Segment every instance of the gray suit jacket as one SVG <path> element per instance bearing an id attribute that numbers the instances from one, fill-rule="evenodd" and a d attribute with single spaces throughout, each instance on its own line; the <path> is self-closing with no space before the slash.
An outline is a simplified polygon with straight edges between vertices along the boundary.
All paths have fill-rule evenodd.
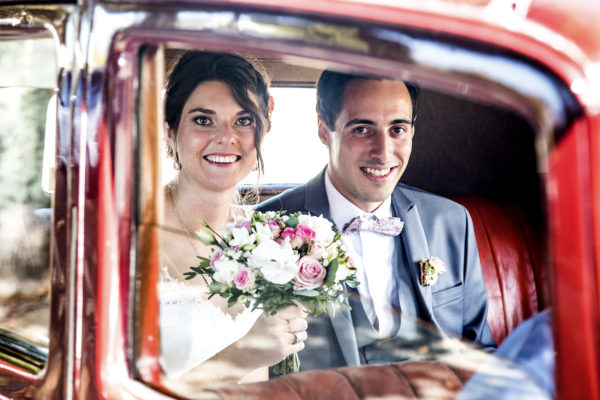
<path id="1" fill-rule="evenodd" d="M 401 299 L 400 304 L 410 304 L 421 320 L 431 323 L 445 335 L 461 337 L 480 343 L 484 347 L 496 347 L 486 320 L 487 310 L 487 294 L 482 274 L 471 218 L 464 207 L 445 198 L 399 183 L 392 194 L 393 213 L 405 222 L 400 238 L 405 251 L 397 252 L 398 268 L 408 263 L 408 270 L 401 275 L 410 277 L 411 282 L 404 282 L 405 287 L 412 288 L 412 297 Z M 350 310 L 338 307 L 335 311 L 330 309 L 329 315 L 310 319 L 306 347 L 299 355 L 302 369 L 315 369 L 351 365 L 360 365 L 356 337 Z M 323 171 L 307 183 L 285 192 L 259 205 L 258 211 L 274 210 L 299 211 L 330 218 L 329 206 L 325 189 Z M 433 256 L 441 258 L 447 266 L 447 273 L 439 275 L 438 283 L 432 286 L 422 286 L 419 281 L 419 260 Z"/>

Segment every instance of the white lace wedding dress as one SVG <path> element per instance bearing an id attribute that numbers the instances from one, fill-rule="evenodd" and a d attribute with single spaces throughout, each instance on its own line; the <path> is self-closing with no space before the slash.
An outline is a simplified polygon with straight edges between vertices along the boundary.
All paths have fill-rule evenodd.
<path id="1" fill-rule="evenodd" d="M 246 335 L 263 311 L 257 310 L 253 311 L 246 309 L 234 318 L 224 312 L 219 308 L 203 298 L 195 287 L 188 285 L 184 281 L 171 276 L 166 265 L 161 273 L 161 280 L 159 286 L 162 366 L 169 378 L 177 378 L 199 365 L 242 337 Z"/>

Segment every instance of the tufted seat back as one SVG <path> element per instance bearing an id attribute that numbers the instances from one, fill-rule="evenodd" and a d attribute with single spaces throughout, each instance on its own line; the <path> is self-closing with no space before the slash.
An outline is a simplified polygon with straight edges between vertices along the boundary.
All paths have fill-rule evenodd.
<path id="1" fill-rule="evenodd" d="M 482 197 L 458 197 L 453 199 L 466 207 L 472 216 L 483 274 L 489 298 L 489 304 L 487 320 L 496 343 L 499 345 L 512 330 L 520 323 L 549 305 L 547 280 L 541 236 L 539 230 L 528 217 L 521 207 L 515 204 L 496 202 Z"/>

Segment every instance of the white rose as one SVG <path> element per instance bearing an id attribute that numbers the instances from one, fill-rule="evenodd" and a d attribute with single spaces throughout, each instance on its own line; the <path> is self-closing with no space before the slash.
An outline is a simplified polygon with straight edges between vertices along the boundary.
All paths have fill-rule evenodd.
<path id="1" fill-rule="evenodd" d="M 234 260 L 229 259 L 225 258 L 221 258 L 214 262 L 214 266 L 215 272 L 213 276 L 214 280 L 224 283 L 228 283 L 232 282 L 235 276 L 239 270 L 242 266 L 241 264 Z"/>
<path id="2" fill-rule="evenodd" d="M 229 248 L 225 250 L 225 254 L 230 258 L 234 260 L 238 260 L 243 254 L 242 250 Z"/>
<path id="3" fill-rule="evenodd" d="M 256 238 L 255 234 L 250 234 L 247 228 L 232 228 L 232 235 L 233 237 L 229 243 L 230 246 L 236 246 L 241 248 L 245 245 L 254 243 Z"/>
<path id="4" fill-rule="evenodd" d="M 264 241 L 272 240 L 273 238 L 273 232 L 269 226 L 264 224 L 258 223 L 255 224 L 256 238 L 258 243 L 262 243 Z"/>
<path id="5" fill-rule="evenodd" d="M 281 245 L 272 240 L 267 240 L 260 243 L 256 248 L 252 250 L 252 254 L 248 260 L 248 266 L 259 269 L 265 278 L 269 281 L 276 284 L 285 284 L 292 280 L 296 275 L 299 269 L 296 263 L 298 256 L 293 250 L 288 240 L 284 240 Z"/>
<path id="6" fill-rule="evenodd" d="M 333 226 L 331 222 L 325 218 L 321 216 L 312 216 L 303 214 L 298 217 L 299 224 L 306 225 L 314 231 L 316 235 L 315 241 L 324 245 L 331 243 L 335 235 L 333 230 Z"/>

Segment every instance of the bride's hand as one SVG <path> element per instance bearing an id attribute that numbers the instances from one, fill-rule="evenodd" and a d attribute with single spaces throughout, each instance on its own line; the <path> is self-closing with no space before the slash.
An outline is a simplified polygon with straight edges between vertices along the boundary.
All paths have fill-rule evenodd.
<path id="1" fill-rule="evenodd" d="M 276 315 L 268 316 L 264 314 L 259 318 L 245 337 L 238 343 L 239 361 L 249 367 L 271 366 L 281 361 L 290 354 L 301 351 L 304 347 L 304 342 L 307 338 L 307 328 L 306 313 L 299 308 L 294 306 L 290 306 L 277 311 Z"/>

